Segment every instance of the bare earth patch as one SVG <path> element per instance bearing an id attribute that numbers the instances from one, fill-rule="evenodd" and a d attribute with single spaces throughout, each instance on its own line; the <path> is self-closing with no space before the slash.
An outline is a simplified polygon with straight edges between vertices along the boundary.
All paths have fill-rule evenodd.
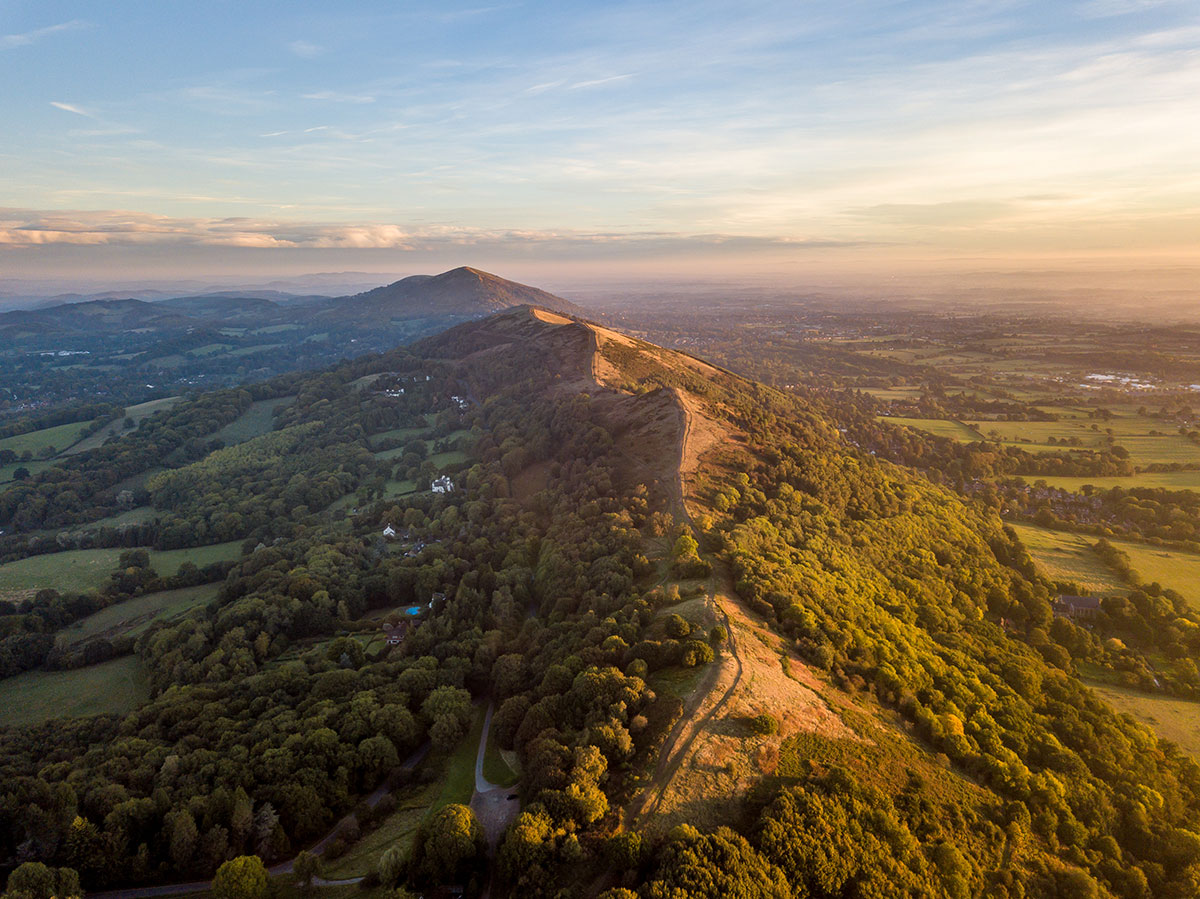
<path id="1" fill-rule="evenodd" d="M 653 833 L 662 834 L 681 822 L 704 828 L 737 820 L 747 793 L 760 778 L 774 772 L 778 764 L 781 744 L 788 737 L 802 730 L 833 738 L 859 740 L 823 698 L 832 691 L 761 622 L 748 615 L 727 584 L 717 583 L 710 596 L 718 611 L 725 614 L 737 656 L 726 650 L 714 664 L 720 666 L 719 676 L 676 741 L 664 750 L 679 754 L 671 763 L 674 773 L 657 796 L 652 788 L 643 806 L 632 811 L 648 815 L 641 826 Z M 778 733 L 761 737 L 749 729 L 748 720 L 765 712 L 779 721 Z"/>

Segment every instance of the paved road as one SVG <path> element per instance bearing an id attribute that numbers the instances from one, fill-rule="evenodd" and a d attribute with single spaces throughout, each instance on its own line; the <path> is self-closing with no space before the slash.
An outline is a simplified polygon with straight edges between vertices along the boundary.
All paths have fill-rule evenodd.
<path id="1" fill-rule="evenodd" d="M 87 893 L 89 899 L 154 899 L 158 897 L 176 896 L 206 891 L 211 887 L 211 880 Z M 308 850 L 315 855 L 322 855 L 343 822 L 354 818 L 353 813 L 338 821 L 330 831 Z M 427 741 L 410 755 L 401 766 L 410 770 L 415 768 L 429 752 L 431 744 Z M 337 886 L 353 884 L 362 881 L 361 877 L 333 880 L 314 878 L 314 886 Z M 294 857 L 273 866 L 267 869 L 272 876 L 293 873 Z M 373 809 L 389 791 L 386 785 L 381 785 L 364 800 Z"/>
<path id="2" fill-rule="evenodd" d="M 475 790 L 470 802 L 470 806 L 480 823 L 489 847 L 489 855 L 493 858 L 505 831 L 521 810 L 515 787 L 502 787 L 487 780 L 482 772 L 494 709 L 494 702 L 489 702 L 478 748 L 475 769 Z M 495 865 L 489 868 L 490 880 L 479 899 L 489 899 L 493 885 L 491 880 L 495 875 Z"/>

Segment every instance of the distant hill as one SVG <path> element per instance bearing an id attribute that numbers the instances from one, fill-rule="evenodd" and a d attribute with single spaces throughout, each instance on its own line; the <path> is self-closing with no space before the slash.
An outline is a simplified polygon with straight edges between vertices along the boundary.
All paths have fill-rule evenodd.
<path id="1" fill-rule="evenodd" d="M 578 315 L 584 311 L 568 301 L 540 289 L 508 280 L 470 267 L 461 267 L 436 275 L 416 275 L 364 293 L 332 301 L 323 314 L 346 319 L 362 320 L 436 318 L 441 317 L 476 318 L 521 305 L 538 306 L 562 313 Z"/>

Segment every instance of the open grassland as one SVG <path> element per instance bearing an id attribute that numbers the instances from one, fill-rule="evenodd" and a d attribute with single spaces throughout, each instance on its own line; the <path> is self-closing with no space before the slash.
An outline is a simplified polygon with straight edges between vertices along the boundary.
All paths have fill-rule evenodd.
<path id="1" fill-rule="evenodd" d="M 241 416 L 212 435 L 228 446 L 238 444 L 270 432 L 274 427 L 274 412 L 280 407 L 294 400 L 295 396 L 288 396 L 254 402 Z"/>
<path id="2" fill-rule="evenodd" d="M 1110 540 L 1114 545 L 1129 555 L 1131 566 L 1141 577 L 1144 582 L 1155 582 L 1175 590 L 1185 597 L 1195 607 L 1200 608 L 1200 555 L 1175 549 L 1127 541 Z"/>
<path id="3" fill-rule="evenodd" d="M 489 734 L 483 762 L 483 775 L 489 782 L 498 786 L 509 787 L 513 786 L 519 781 L 519 776 L 505 759 L 496 740 L 494 728 Z"/>
<path id="4" fill-rule="evenodd" d="M 109 438 L 126 432 L 125 419 L 131 419 L 137 425 L 156 412 L 171 408 L 182 399 L 178 395 L 154 400 L 127 407 L 124 416 L 110 423 L 92 435 L 83 439 L 71 447 L 68 454 L 80 453 L 100 446 Z"/>
<path id="5" fill-rule="evenodd" d="M 127 656 L 99 664 L 67 671 L 30 671 L 0 681 L 0 725 L 21 726 L 39 723 L 55 718 L 129 712 L 149 698 L 148 678 L 136 656 Z"/>
<path id="6" fill-rule="evenodd" d="M 1171 697 L 1155 696 L 1107 684 L 1088 682 L 1090 687 L 1117 710 L 1148 726 L 1161 738 L 1169 740 L 1194 755 L 1200 756 L 1200 703 Z"/>
<path id="7" fill-rule="evenodd" d="M 48 468 L 54 463 L 50 461 L 44 461 L 32 460 L 27 462 L 18 462 L 3 466 L 0 466 L 0 483 L 12 482 L 15 471 L 21 468 L 27 469 L 31 476 L 35 475 Z"/>
<path id="8" fill-rule="evenodd" d="M 118 527 L 135 524 L 142 524 L 153 520 L 160 514 L 150 506 L 140 506 L 135 508 L 103 518 L 88 524 L 88 527 L 96 528 L 103 527 Z"/>
<path id="9" fill-rule="evenodd" d="M 1099 539 L 1093 535 L 1056 531 L 1024 524 L 1013 524 L 1014 529 L 1043 572 L 1053 580 L 1072 581 L 1097 594 L 1126 592 L 1130 588 L 1119 580 L 1090 547 Z M 1129 556 L 1131 566 L 1146 583 L 1155 582 L 1177 591 L 1200 608 L 1200 555 L 1175 549 L 1122 540 L 1110 539 L 1111 544 Z"/>
<path id="10" fill-rule="evenodd" d="M 1075 417 L 1052 422 L 1030 421 L 975 421 L 966 423 L 985 436 L 1011 446 L 1016 446 L 1035 452 L 1050 452 L 1073 448 L 1063 443 L 1076 441 L 1079 449 L 1103 450 L 1109 446 L 1110 430 L 1113 443 L 1128 450 L 1131 462 L 1139 467 L 1159 463 L 1200 463 L 1200 448 L 1176 432 L 1173 427 L 1153 418 L 1134 414 L 1122 414 L 1109 421 Z"/>
<path id="11" fill-rule="evenodd" d="M 76 444 L 81 439 L 81 432 L 91 422 L 76 422 L 30 432 L 6 438 L 0 440 L 0 450 L 7 449 L 20 455 L 27 451 L 36 456 L 42 453 L 48 448 L 53 448 L 60 453 Z"/>
<path id="12" fill-rule="evenodd" d="M 909 426 L 935 435 L 965 442 L 976 442 L 982 439 L 982 435 L 959 421 L 939 419 L 904 418 L 885 416 L 880 419 L 893 424 Z"/>
<path id="13" fill-rule="evenodd" d="M 52 588 L 62 592 L 84 592 L 102 587 L 118 563 L 122 548 L 75 550 L 36 556 L 0 565 L 0 598 L 18 598 L 44 588 Z M 175 550 L 150 552 L 150 565 L 161 575 L 173 575 L 184 562 L 190 561 L 199 568 L 214 562 L 234 560 L 241 554 L 241 540 L 207 546 Z"/>
<path id="14" fill-rule="evenodd" d="M 120 637 L 136 637 L 156 621 L 174 618 L 215 598 L 219 590 L 219 583 L 159 592 L 130 599 L 102 610 L 59 631 L 59 642 L 67 646 L 100 638 L 110 640 Z"/>
<path id="15" fill-rule="evenodd" d="M 1014 529 L 1043 573 L 1052 580 L 1077 582 L 1082 588 L 1096 594 L 1109 594 L 1122 592 L 1128 589 L 1102 561 L 1091 548 L 1097 538 L 1091 536 L 1051 530 L 1024 524 L 1012 524 Z"/>
<path id="16" fill-rule="evenodd" d="M 1152 488 L 1178 491 L 1187 490 L 1200 492 L 1200 471 L 1173 471 L 1171 472 L 1141 473 L 1128 477 L 1025 477 L 1026 481 L 1032 483 L 1038 480 L 1044 480 L 1049 486 L 1080 493 L 1085 484 L 1101 489 L 1120 487 L 1128 489 L 1137 488 Z"/>

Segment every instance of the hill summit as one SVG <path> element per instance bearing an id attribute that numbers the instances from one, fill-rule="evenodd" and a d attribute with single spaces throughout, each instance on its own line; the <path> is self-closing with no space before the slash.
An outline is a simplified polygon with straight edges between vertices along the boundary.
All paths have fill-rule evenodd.
<path id="1" fill-rule="evenodd" d="M 508 280 L 474 268 L 464 266 L 436 275 L 414 275 L 385 286 L 336 301 L 328 311 L 341 317 L 378 319 L 384 317 L 409 319 L 431 317 L 477 318 L 516 306 L 533 305 L 568 314 L 582 314 L 583 310 L 566 300 L 540 289 Z"/>

